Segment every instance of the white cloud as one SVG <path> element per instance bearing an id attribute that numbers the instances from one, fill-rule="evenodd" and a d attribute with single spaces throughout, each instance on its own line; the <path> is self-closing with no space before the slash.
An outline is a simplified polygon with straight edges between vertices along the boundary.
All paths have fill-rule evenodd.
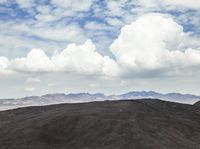
<path id="1" fill-rule="evenodd" d="M 34 0 L 16 0 L 17 3 L 20 7 L 25 8 L 29 8 L 34 6 L 35 5 Z"/>
<path id="2" fill-rule="evenodd" d="M 72 0 L 52 0 L 52 4 L 58 7 L 63 7 L 61 8 L 69 9 L 75 11 L 85 11 L 89 10 L 90 6 L 91 8 L 92 2 L 91 0 L 74 0 L 76 1 Z"/>
<path id="3" fill-rule="evenodd" d="M 112 26 L 116 26 L 116 27 L 124 25 L 123 24 L 123 23 L 120 19 L 114 18 L 106 18 L 107 23 Z"/>
<path id="4" fill-rule="evenodd" d="M 74 23 L 75 24 L 68 24 L 60 22 L 57 23 L 53 25 L 49 23 L 50 24 L 46 24 L 43 22 L 37 21 L 39 22 L 34 22 L 29 20 L 29 21 L 20 22 L 18 21 L 0 21 L 0 29 L 4 35 L 10 35 L 10 36 L 18 38 L 18 35 L 21 36 L 28 38 L 34 37 L 37 39 L 49 40 L 48 42 L 54 41 L 61 42 L 83 42 L 86 38 L 83 31 L 78 24 Z M 55 16 L 53 16 L 45 15 L 40 17 L 45 17 L 45 21 L 48 21 L 55 18 L 50 18 Z M 8 31 L 8 26 L 10 26 Z M 36 16 L 36 18 L 38 17 L 40 16 Z"/>
<path id="5" fill-rule="evenodd" d="M 43 26 L 31 25 L 27 24 L 23 24 L 17 25 L 15 24 L 13 28 L 13 30 L 15 30 L 19 32 L 23 32 L 27 34 L 27 35 L 34 36 L 47 40 L 64 41 L 71 41 L 72 43 L 73 39 L 75 41 L 81 41 L 86 38 L 85 37 L 83 34 L 83 32 L 78 25 L 74 24 L 75 25 L 63 25 L 58 24 L 58 25 L 53 27 L 47 26 L 46 27 L 42 25 Z"/>
<path id="6" fill-rule="evenodd" d="M 81 41 L 85 38 L 81 30 L 78 26 L 74 25 L 71 25 L 67 26 L 59 26 L 52 28 L 43 28 L 45 27 L 33 28 L 32 32 L 30 29 L 29 32 L 29 33 L 35 35 L 44 39 L 54 40 L 61 41 L 73 41 L 71 40 Z"/>
<path id="7" fill-rule="evenodd" d="M 163 0 L 164 3 L 171 5 L 182 6 L 190 8 L 199 9 L 200 7 L 200 1 L 198 0 Z"/>
<path id="8" fill-rule="evenodd" d="M 87 40 L 83 45 L 79 45 L 73 44 L 68 45 L 66 49 L 65 49 L 60 53 L 52 57 L 52 61 L 56 66 L 56 67 L 62 71 L 74 72 L 82 74 L 95 74 L 100 75 L 98 74 L 111 75 L 111 76 L 116 74 L 115 73 L 117 72 L 117 66 L 114 61 L 107 56 L 103 56 L 98 53 L 95 46 L 92 42 L 91 40 Z"/>
<path id="9" fill-rule="evenodd" d="M 40 14 L 47 14 L 51 13 L 52 9 L 51 6 L 47 5 L 44 5 L 40 6 L 40 5 L 36 8 L 37 10 Z"/>
<path id="10" fill-rule="evenodd" d="M 57 21 L 58 21 L 58 23 L 60 18 L 61 20 L 66 17 L 78 16 L 77 17 L 82 13 L 80 12 L 78 13 L 77 11 L 73 9 L 61 7 L 64 5 L 55 7 L 57 5 L 53 5 L 53 7 L 49 6 L 51 5 L 46 5 L 44 6 L 38 6 L 37 8 L 37 12 L 38 12 L 36 16 L 35 16 L 38 22 L 43 23 L 51 22 L 50 23 Z"/>
<path id="11" fill-rule="evenodd" d="M 49 58 L 42 50 L 38 49 L 33 49 L 28 53 L 26 57 L 18 58 L 15 59 L 11 61 L 11 69 L 12 69 L 16 71 L 27 72 L 41 72 L 52 71 L 54 69 L 54 65 Z"/>
<path id="12" fill-rule="evenodd" d="M 0 0 L 1 10 L 4 19 L 0 20 L 0 56 L 0 87 L 2 91 L 1 96 L 10 96 L 10 90 L 16 95 L 24 96 L 25 85 L 28 86 L 26 90 L 35 90 L 34 94 L 38 93 L 43 94 L 49 92 L 81 91 L 86 90 L 85 86 L 91 86 L 86 89 L 99 91 L 102 90 L 106 92 L 113 91 L 136 89 L 153 89 L 164 88 L 168 90 L 172 88 L 174 90 L 177 84 L 184 82 L 185 86 L 181 86 L 181 90 L 195 90 L 198 94 L 198 83 L 200 71 L 199 57 L 200 43 L 199 35 L 200 31 L 199 25 L 200 21 L 199 0 L 110 0 L 106 1 L 78 0 L 52 0 L 47 4 L 44 0 L 40 1 L 32 0 Z M 161 16 L 156 23 L 149 18 L 142 15 L 152 12 L 156 12 L 167 13 L 173 16 Z M 121 30 L 128 28 L 129 34 L 124 32 L 117 37 L 119 30 L 125 23 L 129 25 L 132 21 L 135 26 L 128 25 Z M 115 47 L 109 51 L 109 47 L 115 38 L 125 38 L 117 43 L 114 42 Z M 81 44 L 89 37 L 96 44 L 96 48 L 92 42 L 93 48 L 88 43 Z M 108 76 L 113 79 L 106 80 L 106 81 L 95 76 Z M 144 19 L 138 25 L 140 29 L 134 29 L 139 19 L 136 21 L 137 18 Z M 65 48 L 66 44 L 73 45 L 69 43 L 75 43 L 73 48 Z M 163 75 L 173 75 L 173 77 L 160 78 L 161 73 Z M 41 83 L 33 76 L 38 76 L 42 81 Z M 135 80 L 144 76 L 149 78 L 147 79 Z M 54 50 L 58 50 L 57 54 L 51 56 Z M 142 82 L 148 82 L 148 84 L 137 85 Z M 191 33 L 183 33 L 183 26 L 185 30 Z M 42 49 L 37 52 L 30 49 Z M 188 83 L 187 80 L 192 80 L 192 83 Z M 191 77 L 186 77 L 189 72 Z M 169 79 L 178 77 L 172 81 Z M 165 84 L 173 82 L 173 85 Z M 169 18 L 174 17 L 174 21 Z M 178 79 L 179 77 L 179 82 L 175 83 Z M 28 91 L 26 95 L 31 94 Z M 112 58 L 105 56 L 110 55 Z M 112 77 L 117 76 L 118 78 Z"/>
<path id="13" fill-rule="evenodd" d="M 106 1 L 107 3 L 106 2 L 107 6 L 107 16 L 124 16 L 122 15 L 126 12 L 125 11 L 123 8 L 126 4 L 128 1 L 129 0 L 114 0 L 110 1 Z"/>
<path id="14" fill-rule="evenodd" d="M 155 71 L 155 73 L 165 73 L 166 70 L 168 74 L 168 72 L 179 71 L 183 68 L 196 66 L 200 66 L 200 62 L 197 57 L 200 57 L 200 51 L 193 49 L 187 47 L 187 42 L 190 38 L 188 34 L 183 32 L 183 28 L 172 19 L 168 16 L 159 14 L 148 14 L 138 18 L 137 20 L 129 25 L 124 26 L 121 30 L 119 37 L 114 41 L 110 47 L 111 50 L 115 56 L 119 65 L 120 65 L 123 70 L 124 68 L 128 70 L 133 71 L 131 75 L 134 75 L 134 73 L 145 73 L 148 75 L 148 71 Z M 161 72 L 158 71 L 161 70 Z"/>
<path id="15" fill-rule="evenodd" d="M 66 45 L 66 44 L 74 42 L 77 43 L 81 43 L 87 39 L 85 35 L 84 36 L 84 31 L 76 24 L 69 24 L 57 23 L 54 25 L 46 24 L 34 23 L 31 21 L 27 21 L 21 22 L 15 20 L 11 21 L 2 21 L 4 20 L 0 21 L 0 28 L 1 32 L 0 37 L 0 45 L 1 49 L 0 51 L 0 55 L 5 56 L 9 58 L 22 56 L 27 53 L 28 50 L 35 48 L 44 49 L 47 54 L 48 54 L 52 53 L 55 49 L 59 50 L 63 49 Z M 8 28 L 9 25 L 9 30 Z"/>
<path id="16" fill-rule="evenodd" d="M 114 59 L 107 56 L 102 55 L 98 53 L 95 46 L 91 40 L 87 40 L 84 44 L 78 45 L 74 43 L 70 44 L 63 50 L 54 54 L 53 56 L 47 56 L 43 50 L 37 49 L 32 50 L 24 57 L 12 59 L 10 61 L 4 57 L 0 58 L 0 71 L 3 72 L 7 71 L 28 72 L 30 73 L 35 72 L 67 72 L 77 74 L 103 76 L 107 76 L 111 77 L 121 75 L 128 75 L 133 77 L 138 74 L 144 74 L 149 77 L 162 74 L 167 75 L 179 75 L 185 70 L 197 70 L 200 66 L 200 61 L 199 59 L 200 55 L 199 44 L 197 44 L 199 40 L 198 38 L 193 38 L 192 35 L 183 31 L 183 27 L 173 20 L 170 16 L 161 14 L 151 13 L 140 17 L 135 21 L 129 25 L 125 25 L 121 30 L 121 32 L 116 40 L 111 44 L 110 49 L 114 56 Z"/>
<path id="17" fill-rule="evenodd" d="M 6 74 L 10 73 L 9 69 L 8 71 L 9 61 L 6 57 L 1 57 L 0 55 L 0 74 Z"/>
<path id="18" fill-rule="evenodd" d="M 186 8 L 188 9 L 192 8 L 193 9 L 199 9 L 200 7 L 200 1 L 196 0 L 137 0 L 133 1 L 130 1 L 134 4 L 138 6 L 142 7 L 143 10 L 141 11 L 151 10 L 155 11 L 156 10 L 164 10 L 164 9 L 168 10 L 172 9 L 177 10 L 182 10 Z"/>
<path id="19" fill-rule="evenodd" d="M 103 56 L 96 51 L 96 47 L 95 46 L 92 42 L 91 40 L 87 40 L 83 45 L 69 44 L 66 49 L 65 49 L 59 53 L 54 54 L 52 57 L 48 57 L 43 50 L 38 49 L 34 49 L 29 52 L 26 57 L 17 58 L 10 60 L 10 61 L 5 58 L 1 58 L 0 61 L 0 67 L 1 72 L 3 72 L 7 70 L 13 70 L 17 72 L 26 72 L 30 73 L 37 72 L 68 72 L 78 74 L 92 75 L 109 76 L 114 76 L 117 74 L 118 68 L 114 60 L 107 56 Z M 33 81 L 39 81 L 37 80 L 29 79 L 28 82 Z"/>
<path id="20" fill-rule="evenodd" d="M 38 14 L 35 16 L 38 21 L 41 22 L 46 22 L 44 23 L 54 21 L 58 19 L 57 17 L 50 14 Z"/>

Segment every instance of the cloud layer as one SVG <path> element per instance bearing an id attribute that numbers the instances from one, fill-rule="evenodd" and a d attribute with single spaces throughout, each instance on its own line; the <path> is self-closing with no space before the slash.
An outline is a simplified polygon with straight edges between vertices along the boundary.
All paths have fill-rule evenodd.
<path id="1" fill-rule="evenodd" d="M 145 75 L 149 77 L 159 75 L 178 75 L 182 73 L 186 70 L 197 70 L 200 66 L 200 50 L 191 47 L 190 42 L 195 43 L 191 34 L 183 31 L 183 27 L 173 20 L 170 16 L 156 13 L 152 13 L 141 16 L 129 25 L 123 26 L 117 39 L 110 45 L 110 50 L 114 56 L 113 58 L 98 53 L 94 44 L 91 40 L 87 40 L 83 45 L 76 45 L 75 43 L 69 44 L 65 49 L 60 52 L 54 53 L 52 56 L 48 56 L 43 50 L 37 49 L 32 50 L 24 57 L 15 58 L 10 60 L 5 57 L 0 57 L 0 73 L 3 74 L 10 72 L 23 72 L 27 73 L 48 72 L 66 72 L 78 74 L 104 76 L 108 77 L 119 76 L 127 76 L 132 77 Z M 192 46 L 196 47 L 198 46 L 194 45 Z"/>

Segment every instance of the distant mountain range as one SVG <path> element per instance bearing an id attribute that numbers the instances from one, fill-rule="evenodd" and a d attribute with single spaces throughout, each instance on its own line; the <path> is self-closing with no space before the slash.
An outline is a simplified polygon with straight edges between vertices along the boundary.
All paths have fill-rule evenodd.
<path id="1" fill-rule="evenodd" d="M 92 94 L 88 93 L 75 93 L 65 94 L 61 93 L 53 94 L 49 94 L 41 96 L 33 96 L 21 98 L 13 99 L 0 99 L 0 111 L 4 110 L 30 106 L 36 106 L 47 105 L 65 103 L 73 103 L 88 102 L 95 101 L 114 100 L 135 99 L 142 99 L 147 98 L 158 99 L 175 102 L 183 103 L 192 104 L 198 101 L 200 101 L 200 96 L 193 95 L 191 94 L 171 93 L 164 94 L 152 91 L 134 91 L 119 95 L 108 95 L 108 96 L 101 93 Z"/>

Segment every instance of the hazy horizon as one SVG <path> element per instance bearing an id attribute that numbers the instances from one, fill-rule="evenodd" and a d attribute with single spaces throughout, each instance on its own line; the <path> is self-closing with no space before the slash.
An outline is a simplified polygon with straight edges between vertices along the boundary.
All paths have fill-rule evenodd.
<path id="1" fill-rule="evenodd" d="M 103 92 L 55 92 L 43 94 L 32 94 L 31 96 L 31 94 L 23 96 L 20 96 L 18 97 L 14 95 L 14 96 L 0 98 L 0 100 L 3 99 L 18 99 L 22 98 L 31 97 L 37 96 L 39 97 L 47 95 L 57 95 L 62 94 L 66 95 L 75 94 L 73 95 L 82 94 L 88 94 L 93 95 L 98 94 L 102 94 L 106 96 L 115 96 L 115 95 L 117 96 L 133 92 L 145 92 L 150 93 L 148 92 L 153 92 L 164 95 L 173 93 L 177 94 L 175 93 L 179 94 L 184 95 L 190 95 L 199 96 L 200 98 L 200 95 L 196 94 L 187 93 L 177 92 L 161 92 L 149 90 L 131 90 L 129 91 L 117 93 L 112 93 L 108 94 L 107 92 L 107 94 Z"/>

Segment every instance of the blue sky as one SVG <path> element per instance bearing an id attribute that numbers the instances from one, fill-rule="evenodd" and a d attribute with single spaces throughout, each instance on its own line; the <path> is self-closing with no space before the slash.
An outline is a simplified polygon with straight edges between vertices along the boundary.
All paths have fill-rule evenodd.
<path id="1" fill-rule="evenodd" d="M 89 38 L 93 40 L 98 48 L 99 52 L 103 54 L 110 54 L 108 47 L 111 43 L 118 36 L 121 27 L 125 25 L 130 23 L 136 19 L 138 15 L 153 12 L 163 13 L 171 15 L 183 26 L 185 31 L 192 32 L 199 37 L 199 30 L 198 26 L 199 21 L 198 17 L 199 13 L 198 9 L 190 7 L 186 7 L 181 5 L 175 5 L 173 9 L 171 5 L 159 3 L 159 1 L 155 4 L 154 0 L 149 0 L 146 5 L 144 1 L 128 1 L 130 0 L 113 1 L 114 4 L 110 4 L 109 1 L 102 1 L 94 0 L 96 1 L 77 2 L 80 3 L 87 3 L 89 4 L 79 10 L 73 10 L 70 5 L 71 1 L 59 1 L 55 2 L 46 0 L 34 1 L 31 0 L 27 1 L 20 0 L 16 1 L 14 0 L 9 1 L 1 2 L 0 11 L 0 18 L 4 23 L 8 22 L 10 24 L 19 24 L 35 26 L 39 24 L 43 29 L 48 28 L 53 29 L 57 26 L 68 27 L 68 25 L 72 26 L 75 25 L 82 31 L 84 35 L 80 40 L 76 40 L 74 36 L 70 39 L 76 43 L 80 43 Z M 53 42 L 53 45 L 59 49 L 65 48 L 66 44 L 72 42 L 65 39 L 53 39 L 49 41 L 49 39 L 38 35 L 32 34 L 27 31 L 22 31 L 19 33 L 21 38 L 25 38 L 26 40 L 30 40 L 30 44 L 20 45 L 19 49 L 20 48 L 24 49 L 24 52 L 21 53 L 25 55 L 32 45 L 31 40 L 35 40 L 42 44 L 40 48 L 45 48 L 45 44 L 49 42 Z M 59 11 L 62 13 L 66 13 L 66 15 L 58 14 L 53 14 L 52 11 Z M 11 54 L 4 51 L 0 54 L 8 56 Z M 65 4 L 66 2 L 69 3 L 67 7 L 62 7 L 62 3 Z M 5 28 L 1 28 L 1 30 L 10 29 L 8 24 Z M 41 11 L 45 9 L 49 9 L 47 13 Z M 84 27 L 89 23 L 91 23 L 89 27 Z M 19 56 L 16 52 L 16 55 L 12 53 L 12 56 Z M 96 30 L 94 27 L 96 24 Z M 49 51 L 56 50 L 54 49 Z M 10 34 L 10 32 L 6 34 Z"/>
<path id="2" fill-rule="evenodd" d="M 200 94 L 196 88 L 194 82 L 198 82 L 199 78 L 200 58 L 200 3 L 196 0 L 179 0 L 175 1 L 165 0 L 115 0 L 111 1 L 101 0 L 11 0 L 0 0 L 0 79 L 1 83 L 0 88 L 3 92 L 0 97 L 10 97 L 11 90 L 15 96 L 38 95 L 55 92 L 93 92 L 118 93 L 131 90 L 153 90 L 163 92 L 175 91 L 180 92 Z M 188 81 L 187 85 L 183 85 L 179 88 L 174 86 L 179 86 L 185 79 Z M 176 80 L 177 83 L 173 82 L 169 84 L 169 80 Z M 78 78 L 84 78 L 84 81 L 77 79 Z"/>

